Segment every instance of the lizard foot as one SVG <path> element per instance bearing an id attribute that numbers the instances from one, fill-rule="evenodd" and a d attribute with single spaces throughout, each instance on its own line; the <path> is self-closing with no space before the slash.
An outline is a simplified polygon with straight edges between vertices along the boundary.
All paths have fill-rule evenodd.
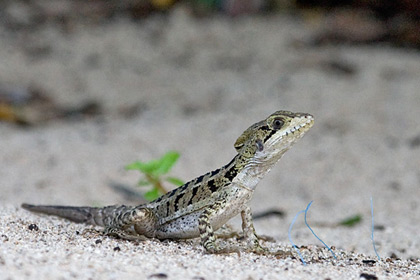
<path id="1" fill-rule="evenodd" d="M 260 234 L 256 235 L 256 237 L 259 239 L 257 240 L 262 240 L 268 242 L 275 242 L 275 239 L 273 237 L 266 235 L 258 235 Z"/>
<path id="2" fill-rule="evenodd" d="M 251 248 L 249 252 L 251 252 L 255 254 L 269 256 L 274 256 L 278 258 L 280 258 L 293 257 L 292 253 L 289 251 L 280 250 L 272 251 L 267 248 L 259 246 L 260 247 L 257 247 Z"/>
<path id="3" fill-rule="evenodd" d="M 270 255 L 278 257 L 291 257 L 293 256 L 291 252 L 289 251 L 280 250 L 272 251 L 269 249 L 260 245 L 258 239 L 254 239 L 253 242 L 247 243 L 249 244 L 246 251 L 260 255 Z"/>
<path id="4" fill-rule="evenodd" d="M 119 237 L 119 238 L 132 241 L 141 241 L 150 240 L 146 236 L 129 232 L 123 230 L 119 228 L 113 227 L 107 227 L 106 229 L 105 227 L 104 233 L 109 236 Z"/>
<path id="5" fill-rule="evenodd" d="M 225 224 L 225 225 L 215 232 L 216 239 L 228 239 L 235 238 L 239 240 L 239 239 L 243 239 L 244 237 L 243 233 L 240 233 L 234 230 L 232 226 Z"/>
<path id="6" fill-rule="evenodd" d="M 206 248 L 206 251 L 211 254 L 230 254 L 234 253 L 238 254 L 239 257 L 242 250 L 243 251 L 244 251 L 242 247 L 236 246 L 231 245 L 231 246 L 220 247 L 218 246 L 214 246 Z"/>
<path id="7" fill-rule="evenodd" d="M 86 228 L 88 229 L 84 229 L 81 233 L 84 237 L 96 238 L 102 235 L 102 232 L 96 229 L 92 228 Z"/>

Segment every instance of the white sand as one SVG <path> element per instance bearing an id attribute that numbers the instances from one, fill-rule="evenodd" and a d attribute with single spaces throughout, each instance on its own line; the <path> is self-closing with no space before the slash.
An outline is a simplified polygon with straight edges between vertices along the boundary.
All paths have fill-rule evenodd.
<path id="1" fill-rule="evenodd" d="M 0 214 L 0 279 L 7 279 L 160 279 L 221 279 L 359 279 L 363 272 L 383 279 L 420 279 L 420 147 L 413 139 L 420 136 L 420 56 L 419 52 L 381 47 L 350 47 L 296 48 L 294 42 L 312 33 L 308 26 L 285 17 L 240 18 L 233 20 L 218 18 L 196 20 L 177 9 L 168 20 L 155 16 L 137 24 L 122 20 L 99 26 L 75 26 L 71 34 L 63 35 L 57 27 L 49 26 L 28 36 L 26 41 L 2 28 L 0 44 L 0 83 L 23 86 L 38 85 L 63 104 L 80 104 L 83 100 L 96 99 L 105 104 L 107 115 L 101 120 L 88 120 L 81 122 L 57 122 L 30 129 L 23 129 L 0 123 Z M 249 254 L 221 256 L 205 254 L 198 241 L 135 243 L 82 232 L 87 227 L 56 218 L 32 214 L 19 208 L 20 203 L 80 205 L 104 205 L 130 202 L 109 187 L 110 180 L 134 186 L 139 177 L 137 173 L 123 170 L 125 165 L 138 159 L 147 160 L 160 156 L 169 149 L 178 150 L 182 156 L 172 173 L 187 180 L 227 163 L 234 155 L 233 143 L 243 130 L 278 109 L 308 112 L 315 116 L 316 123 L 309 133 L 290 151 L 259 186 L 252 202 L 254 213 L 276 207 L 288 213 L 284 219 L 273 217 L 255 222 L 257 233 L 273 236 L 277 242 L 266 246 L 291 250 L 286 232 L 294 215 L 314 199 L 308 218 L 317 234 L 329 245 L 335 246 L 338 260 L 333 260 L 330 255 L 312 235 L 300 219 L 294 227 L 293 238 L 298 245 L 310 246 L 303 253 L 309 264 L 305 266 L 297 259 L 280 259 Z M 374 233 L 382 261 L 370 265 L 361 260 L 376 260 L 370 238 L 370 196 L 374 199 L 375 223 L 385 228 Z M 355 75 L 342 75 L 324 70 L 323 62 L 332 60 L 344 61 L 355 68 Z M 354 214 L 363 214 L 363 222 L 353 228 L 316 226 L 322 223 L 335 223 Z M 117 114 L 118 108 L 139 102 L 146 108 L 137 117 L 127 120 Z M 51 54 L 36 60 L 25 51 L 27 44 L 49 46 Z M 28 230 L 29 224 L 36 224 L 39 230 Z M 239 229 L 237 219 L 232 223 Z"/>

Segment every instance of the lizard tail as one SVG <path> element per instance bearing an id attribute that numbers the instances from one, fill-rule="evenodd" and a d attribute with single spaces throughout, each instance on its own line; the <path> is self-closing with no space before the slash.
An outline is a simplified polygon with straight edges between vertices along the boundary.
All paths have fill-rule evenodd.
<path id="1" fill-rule="evenodd" d="M 57 216 L 67 219 L 74 222 L 102 226 L 107 226 L 111 224 L 113 218 L 117 215 L 133 208 L 134 207 L 123 206 L 109 206 L 101 208 L 93 207 L 83 207 L 65 206 L 43 205 L 33 205 L 24 203 L 20 206 L 27 210 L 34 212 Z"/>

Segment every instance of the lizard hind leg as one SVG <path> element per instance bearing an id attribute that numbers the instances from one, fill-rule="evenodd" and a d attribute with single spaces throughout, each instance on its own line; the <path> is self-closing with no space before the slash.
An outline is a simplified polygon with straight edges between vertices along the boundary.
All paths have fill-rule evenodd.
<path id="1" fill-rule="evenodd" d="M 154 238 L 155 233 L 157 226 L 157 218 L 154 213 L 152 209 L 147 208 L 139 206 L 120 213 L 114 217 L 110 224 L 105 227 L 105 234 L 113 236 L 117 236 L 124 239 L 131 240 L 139 240 L 141 241 Z"/>
<path id="2" fill-rule="evenodd" d="M 105 234 L 109 236 L 117 237 L 123 239 L 133 241 L 144 241 L 150 239 L 145 236 L 132 231 L 125 230 L 117 227 L 106 227 L 104 231 Z"/>

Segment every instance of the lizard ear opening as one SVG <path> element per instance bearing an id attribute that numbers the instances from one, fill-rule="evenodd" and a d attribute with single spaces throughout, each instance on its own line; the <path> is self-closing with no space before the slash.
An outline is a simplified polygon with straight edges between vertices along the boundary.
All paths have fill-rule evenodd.
<path id="1" fill-rule="evenodd" d="M 263 141 L 259 139 L 257 139 L 256 144 L 257 149 L 259 152 L 263 151 L 264 147 Z"/>

